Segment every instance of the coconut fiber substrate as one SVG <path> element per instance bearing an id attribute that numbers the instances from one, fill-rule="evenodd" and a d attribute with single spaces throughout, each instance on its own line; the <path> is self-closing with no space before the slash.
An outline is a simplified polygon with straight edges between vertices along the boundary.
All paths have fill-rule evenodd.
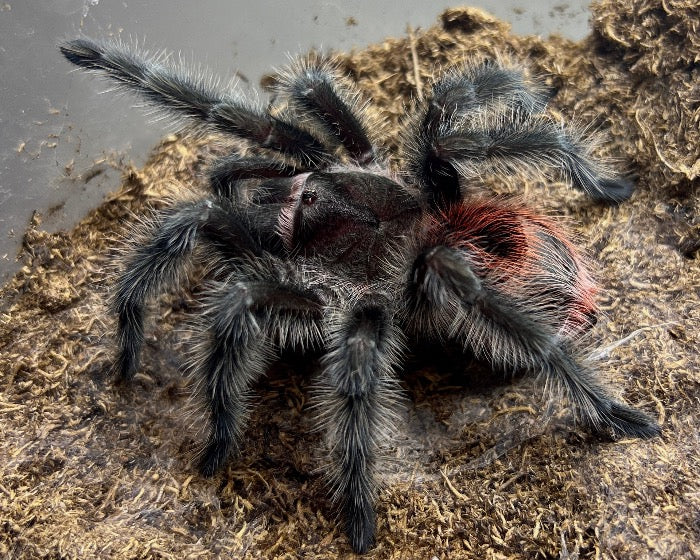
<path id="1" fill-rule="evenodd" d="M 659 419 L 664 434 L 651 440 L 605 441 L 576 426 L 566 402 L 543 397 L 542 385 L 524 377 L 512 381 L 430 349 L 416 348 L 401 377 L 409 402 L 382 469 L 376 544 L 367 558 L 617 558 L 700 558 L 700 360 L 698 356 L 700 247 L 700 8 L 695 0 L 621 0 L 594 3 L 591 34 L 582 42 L 514 36 L 507 25 L 476 9 L 445 11 L 435 27 L 339 57 L 342 66 L 393 128 L 440 71 L 466 59 L 505 56 L 544 78 L 552 93 L 552 109 L 564 119 L 590 123 L 605 136 L 597 154 L 617 160 L 618 169 L 636 174 L 636 193 L 618 206 L 596 204 L 561 182 L 492 177 L 487 185 L 497 192 L 519 192 L 531 205 L 563 218 L 576 233 L 600 283 L 601 317 L 584 345 L 616 395 Z M 327 453 L 307 401 L 318 361 L 286 356 L 256 388 L 256 402 L 241 455 L 210 480 L 199 475 L 193 462 L 205 434 L 206 418 L 190 409 L 190 383 L 180 368 L 189 349 L 183 323 L 197 304 L 187 287 L 154 303 L 141 369 L 132 387 L 115 387 L 109 375 L 114 349 L 114 320 L 106 310 L 117 254 L 133 223 L 174 197 L 190 197 L 201 191 L 207 162 L 222 150 L 213 139 L 172 136 L 162 141 L 143 168 L 124 167 L 121 187 L 71 231 L 48 234 L 36 217 L 24 240 L 24 267 L 3 289 L 0 353 L 0 557 L 13 559 L 272 558 L 334 558 L 352 555 L 319 470 Z"/>

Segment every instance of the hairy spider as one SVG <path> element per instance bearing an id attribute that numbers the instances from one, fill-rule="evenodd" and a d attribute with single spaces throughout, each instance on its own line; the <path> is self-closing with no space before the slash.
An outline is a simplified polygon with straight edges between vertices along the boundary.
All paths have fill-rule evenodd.
<path id="1" fill-rule="evenodd" d="M 653 437 L 661 430 L 650 417 L 616 400 L 576 351 L 577 338 L 596 320 L 595 287 L 578 252 L 556 224 L 520 202 L 480 192 L 480 175 L 546 166 L 563 172 L 572 184 L 597 200 L 617 202 L 631 195 L 632 182 L 616 176 L 594 160 L 588 139 L 547 115 L 544 89 L 517 68 L 490 61 L 459 67 L 434 83 L 430 97 L 406 126 L 401 172 L 393 171 L 396 163 L 376 145 L 359 95 L 326 62 L 299 63 L 279 82 L 275 109 L 262 110 L 236 93 L 225 92 L 198 76 L 163 65 L 120 44 L 80 39 L 62 44 L 61 51 L 70 62 L 108 77 L 118 86 L 141 95 L 156 108 L 211 131 L 249 141 L 247 154 L 232 153 L 213 163 L 208 174 L 210 193 L 200 200 L 179 203 L 157 215 L 145 238 L 131 248 L 116 284 L 112 304 L 118 319 L 116 375 L 127 382 L 137 370 L 147 301 L 177 283 L 190 264 L 197 261 L 210 271 L 202 285 L 202 312 L 197 319 L 200 336 L 191 368 L 208 409 L 210 434 L 199 463 L 202 474 L 211 475 L 240 450 L 251 388 L 284 348 L 322 351 L 322 370 L 317 381 L 315 413 L 330 442 L 332 462 L 328 469 L 333 498 L 339 503 L 352 549 L 362 553 L 372 545 L 375 527 L 376 466 L 384 437 L 390 433 L 402 390 L 397 375 L 408 339 L 456 343 L 500 372 L 529 371 L 560 387 L 573 406 L 579 421 L 595 432 L 615 436 Z"/>

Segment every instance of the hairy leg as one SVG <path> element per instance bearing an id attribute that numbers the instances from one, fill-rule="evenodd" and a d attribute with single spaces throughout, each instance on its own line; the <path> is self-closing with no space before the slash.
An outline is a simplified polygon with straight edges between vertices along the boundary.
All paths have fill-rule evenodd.
<path id="1" fill-rule="evenodd" d="M 507 68 L 493 61 L 487 61 L 477 65 L 468 65 L 449 72 L 433 85 L 432 93 L 425 116 L 422 121 L 421 129 L 434 136 L 439 134 L 441 127 L 460 116 L 472 114 L 485 108 L 495 106 L 522 111 L 528 114 L 540 113 L 546 109 L 547 99 L 542 86 L 535 82 L 527 82 L 522 71 L 516 68 Z"/>
<path id="2" fill-rule="evenodd" d="M 607 388 L 600 383 L 596 372 L 580 360 L 576 359 L 572 351 L 562 345 L 554 348 L 542 365 L 542 372 L 546 378 L 554 380 L 563 390 L 574 406 L 579 421 L 594 432 L 605 436 L 612 432 L 613 437 L 627 437 L 650 438 L 660 435 L 661 430 L 657 423 L 644 413 L 621 402 L 612 397 Z"/>
<path id="3" fill-rule="evenodd" d="M 455 202 L 461 198 L 460 180 L 477 178 L 485 172 L 510 173 L 520 169 L 552 168 L 561 170 L 576 188 L 583 190 L 594 199 L 615 202 L 628 198 L 633 190 L 633 183 L 626 178 L 616 176 L 595 161 L 590 152 L 590 141 L 574 130 L 568 131 L 561 125 L 542 115 L 546 105 L 546 98 L 540 86 L 528 84 L 520 72 L 491 63 L 470 68 L 465 73 L 453 72 L 434 86 L 433 95 L 425 114 L 413 134 L 417 139 L 409 143 L 409 168 L 434 205 Z"/>
<path id="4" fill-rule="evenodd" d="M 420 313 L 432 318 L 431 325 L 443 330 L 445 335 L 462 343 L 466 349 L 487 360 L 498 369 L 526 369 L 533 372 L 540 372 L 556 385 L 562 388 L 574 407 L 579 421 L 600 434 L 610 430 L 615 436 L 652 437 L 661 433 L 658 425 L 645 414 L 614 399 L 598 379 L 594 371 L 575 357 L 569 346 L 538 314 L 538 309 L 529 309 L 507 298 L 478 278 L 461 252 L 447 247 L 435 247 L 415 261 L 407 290 L 410 317 Z"/>
<path id="5" fill-rule="evenodd" d="M 328 65 L 299 63 L 283 80 L 279 89 L 289 97 L 298 113 L 304 118 L 310 119 L 328 135 L 337 139 L 351 157 L 362 165 L 375 159 L 375 149 L 367 133 L 366 126 L 358 115 L 362 112 L 358 102 L 358 94 L 341 85 L 337 77 Z"/>
<path id="6" fill-rule="evenodd" d="M 143 326 L 147 301 L 176 284 L 178 279 L 183 272 L 198 241 L 203 237 L 213 244 L 230 251 L 259 253 L 261 249 L 242 219 L 236 219 L 236 214 L 225 210 L 211 201 L 181 204 L 159 215 L 146 238 L 134 244 L 125 261 L 122 273 L 118 276 L 111 304 L 112 309 L 118 318 L 118 352 L 114 369 L 119 379 L 126 381 L 132 378 L 138 367 L 138 359 L 143 340 Z"/>
<path id="7" fill-rule="evenodd" d="M 529 118 L 492 119 L 457 127 L 438 138 L 432 148 L 441 160 L 449 161 L 467 177 L 476 177 L 488 167 L 500 173 L 512 173 L 520 169 L 531 169 L 538 170 L 545 168 L 561 170 L 574 187 L 584 191 L 595 200 L 618 202 L 629 197 L 633 190 L 633 183 L 626 178 L 613 176 L 593 159 L 590 153 L 589 141 L 577 134 L 572 134 L 561 125 L 543 117 Z"/>
<path id="8" fill-rule="evenodd" d="M 211 81 L 182 70 L 172 69 L 157 58 L 140 55 L 125 45 L 115 42 L 100 42 L 82 38 L 64 43 L 60 47 L 61 52 L 73 64 L 106 77 L 123 90 L 138 94 L 155 108 L 163 111 L 175 118 L 185 118 L 202 127 L 247 140 L 258 146 L 271 149 L 313 166 L 325 164 L 334 158 L 321 141 L 308 132 L 282 119 L 266 113 L 245 99 L 239 94 L 223 92 Z"/>
<path id="9" fill-rule="evenodd" d="M 268 179 L 288 177 L 307 171 L 304 167 L 295 166 L 268 158 L 257 156 L 249 156 L 245 157 L 237 154 L 230 154 L 215 161 L 208 171 L 209 182 L 212 192 L 217 196 L 228 199 L 234 202 L 245 202 L 245 196 L 240 190 L 240 182 L 249 179 Z"/>
<path id="10" fill-rule="evenodd" d="M 400 398 L 400 390 L 391 368 L 399 359 L 401 339 L 386 308 L 382 305 L 366 302 L 341 312 L 333 323 L 318 395 L 318 408 L 331 445 L 332 461 L 330 479 L 334 497 L 339 502 L 352 548 L 356 553 L 363 553 L 370 547 L 374 539 L 375 523 L 374 499 L 376 495 L 375 466 L 382 439 L 390 430 L 395 407 Z"/>
<path id="11" fill-rule="evenodd" d="M 479 64 L 467 65 L 449 72 L 433 85 L 432 92 L 423 115 L 415 124 L 410 133 L 409 168 L 433 202 L 437 204 L 458 200 L 460 196 L 459 171 L 448 158 L 443 157 L 439 149 L 440 139 L 454 129 L 456 123 L 469 116 L 484 111 L 519 111 L 529 114 L 542 112 L 546 107 L 547 99 L 540 84 L 526 80 L 521 70 L 502 66 L 492 60 Z"/>
<path id="12" fill-rule="evenodd" d="M 210 415 L 211 428 L 209 438 L 201 456 L 199 468 L 204 475 L 211 476 L 218 470 L 229 456 L 236 453 L 247 416 L 250 388 L 265 372 L 279 346 L 294 345 L 303 347 L 320 344 L 320 323 L 323 305 L 319 296 L 299 284 L 260 279 L 240 282 L 230 281 L 212 284 L 205 299 L 205 311 L 202 323 L 205 333 L 191 371 L 201 379 L 199 388 Z"/>

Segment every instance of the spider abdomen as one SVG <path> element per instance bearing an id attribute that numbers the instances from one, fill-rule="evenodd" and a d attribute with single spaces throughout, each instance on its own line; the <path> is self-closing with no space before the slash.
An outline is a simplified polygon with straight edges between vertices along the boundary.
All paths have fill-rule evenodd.
<path id="1" fill-rule="evenodd" d="M 559 336 L 569 337 L 586 329 L 594 322 L 596 308 L 595 301 L 596 287 L 586 267 L 583 257 L 567 239 L 562 230 L 550 220 L 515 202 L 498 200 L 464 200 L 426 218 L 424 233 L 419 243 L 422 251 L 430 251 L 437 247 L 452 249 L 481 282 L 481 289 L 491 293 L 507 305 L 518 309 Z M 461 294 L 467 301 L 474 298 L 474 294 Z"/>

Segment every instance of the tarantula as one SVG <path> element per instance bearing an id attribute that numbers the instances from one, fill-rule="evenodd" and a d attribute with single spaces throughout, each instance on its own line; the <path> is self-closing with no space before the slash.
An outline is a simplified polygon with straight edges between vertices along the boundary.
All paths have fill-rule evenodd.
<path id="1" fill-rule="evenodd" d="M 376 462 L 402 396 L 398 375 L 408 340 L 429 339 L 437 343 L 454 342 L 498 371 L 530 371 L 563 389 L 581 422 L 596 433 L 647 438 L 659 434 L 659 426 L 645 414 L 614 399 L 589 365 L 576 354 L 576 340 L 596 319 L 595 288 L 580 254 L 553 221 L 517 201 L 480 193 L 480 174 L 512 172 L 524 167 L 559 169 L 577 187 L 597 200 L 617 202 L 631 195 L 632 182 L 614 175 L 593 159 L 587 139 L 548 115 L 545 90 L 518 68 L 491 61 L 463 65 L 435 82 L 430 96 L 406 127 L 402 172 L 394 171 L 393 162 L 375 142 L 359 94 L 326 62 L 298 63 L 278 84 L 274 109 L 263 110 L 193 74 L 173 68 L 116 43 L 77 39 L 59 46 L 68 61 L 110 78 L 117 86 L 137 94 L 167 114 L 186 118 L 201 129 L 248 141 L 246 154 L 232 153 L 214 162 L 208 173 L 209 195 L 199 200 L 179 203 L 157 215 L 144 240 L 132 246 L 117 281 L 111 307 L 118 318 L 116 376 L 126 382 L 138 371 L 147 301 L 178 283 L 192 261 L 203 264 L 208 273 L 201 286 L 202 305 L 197 324 L 200 338 L 191 368 L 209 413 L 210 433 L 198 467 L 209 477 L 240 449 L 252 388 L 283 349 L 323 352 L 315 411 L 331 445 L 330 486 L 342 513 L 352 549 L 361 554 L 372 545 L 375 530 Z"/>

